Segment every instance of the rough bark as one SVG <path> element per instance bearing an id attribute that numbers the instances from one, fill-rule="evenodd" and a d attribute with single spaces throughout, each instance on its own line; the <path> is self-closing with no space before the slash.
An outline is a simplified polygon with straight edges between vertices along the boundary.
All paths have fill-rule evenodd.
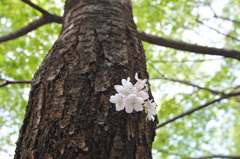
<path id="1" fill-rule="evenodd" d="M 98 159 L 118 159 L 151 158 L 151 148 L 155 133 L 156 122 L 146 121 L 146 114 L 143 112 L 135 112 L 128 114 L 124 111 L 117 112 L 114 105 L 109 102 L 109 97 L 116 93 L 114 89 L 114 85 L 121 84 L 121 79 L 129 77 L 133 80 L 135 72 L 138 72 L 141 78 L 147 78 L 145 55 L 132 17 L 130 0 L 66 0 L 65 11 L 63 21 L 63 28 L 61 34 L 41 65 L 34 77 L 32 83 L 29 100 L 23 125 L 21 129 L 15 155 L 15 159 L 25 158 L 30 159 Z"/>

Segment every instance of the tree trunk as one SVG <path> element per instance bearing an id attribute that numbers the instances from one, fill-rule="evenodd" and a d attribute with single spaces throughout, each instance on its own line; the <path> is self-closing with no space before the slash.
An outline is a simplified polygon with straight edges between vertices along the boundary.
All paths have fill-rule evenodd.
<path id="1" fill-rule="evenodd" d="M 115 105 L 109 102 L 110 96 L 116 93 L 113 85 L 121 84 L 121 79 L 131 77 L 132 82 L 135 73 L 138 72 L 141 78 L 147 79 L 146 64 L 144 52 L 133 20 L 130 0 L 66 0 L 63 27 L 61 34 L 36 73 L 33 79 L 29 100 L 23 125 L 21 129 L 15 155 L 15 159 L 88 159 L 119 159 L 151 158 L 151 148 L 155 133 L 156 122 L 146 120 L 146 112 L 140 112 L 127 113 L 124 111 L 116 111 Z"/>

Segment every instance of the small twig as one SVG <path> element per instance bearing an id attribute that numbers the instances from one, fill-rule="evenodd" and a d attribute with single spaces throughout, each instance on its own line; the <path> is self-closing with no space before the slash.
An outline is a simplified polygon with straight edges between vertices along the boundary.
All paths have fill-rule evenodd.
<path id="1" fill-rule="evenodd" d="M 10 157 L 14 156 L 13 155 L 9 153 L 9 151 L 5 149 L 1 148 L 0 147 L 0 151 L 4 152 L 5 153 Z"/>
<path id="2" fill-rule="evenodd" d="M 224 58 L 223 56 L 222 58 L 210 59 L 205 59 L 193 60 L 189 60 L 175 61 L 171 61 L 157 60 L 148 60 L 146 61 L 152 62 L 167 63 L 178 63 L 191 62 L 195 63 L 196 62 L 201 62 L 210 61 L 219 60 L 223 60 Z"/>
<path id="3" fill-rule="evenodd" d="M 12 80 L 0 79 L 0 80 L 5 81 L 4 83 L 0 84 L 0 87 L 2 87 L 6 86 L 10 84 L 29 84 L 33 81 L 29 80 Z"/>
<path id="4" fill-rule="evenodd" d="M 22 1 L 30 6 L 35 9 L 39 11 L 43 14 L 43 18 L 47 19 L 49 23 L 53 22 L 61 24 L 62 22 L 62 17 L 55 14 L 53 14 L 49 12 L 37 5 L 33 3 L 29 0 L 22 0 Z"/>
<path id="5" fill-rule="evenodd" d="M 22 0 L 22 1 L 30 6 L 35 9 L 39 11 L 44 15 L 51 15 L 51 13 L 50 13 L 39 6 L 33 3 L 29 0 Z"/>
<path id="6" fill-rule="evenodd" d="M 208 5 L 211 11 L 213 12 L 215 18 L 216 14 L 216 13 L 213 9 L 210 3 L 209 5 Z"/>
<path id="7" fill-rule="evenodd" d="M 240 159 L 240 156 L 234 156 L 228 155 L 230 156 L 224 155 L 215 155 L 211 156 L 199 157 L 192 157 L 194 158 L 191 157 L 187 159 L 206 159 L 217 158 L 221 158 L 234 159 Z"/>
<path id="8" fill-rule="evenodd" d="M 53 22 L 57 23 L 62 24 L 62 17 L 55 14 L 53 14 L 49 12 L 37 5 L 33 3 L 29 0 L 22 0 L 22 1 L 30 6 L 35 9 L 39 11 L 43 14 L 43 18 L 47 19 L 49 23 Z"/>
<path id="9" fill-rule="evenodd" d="M 209 7 L 213 13 L 215 18 L 218 18 L 226 20 L 237 24 L 240 24 L 240 22 L 238 21 L 227 18 L 226 17 L 218 16 L 209 3 Z"/>
<path id="10" fill-rule="evenodd" d="M 196 20 L 197 22 L 212 30 L 214 30 L 214 31 L 227 37 L 232 39 L 233 40 L 240 41 L 240 40 L 236 38 L 222 32 L 221 32 L 218 30 L 212 27 L 205 24 L 197 19 Z"/>
<path id="11" fill-rule="evenodd" d="M 224 99 L 229 98 L 231 97 L 240 95 L 240 92 L 234 92 L 236 93 L 231 93 L 224 95 L 219 98 L 208 102 L 195 108 L 189 110 L 167 121 L 162 123 L 163 124 L 158 125 L 157 128 L 163 127 L 164 126 L 178 119 L 191 114 L 208 106 L 217 102 L 219 102 Z"/>
<path id="12" fill-rule="evenodd" d="M 219 18 L 222 19 L 233 22 L 234 23 L 239 24 L 240 26 L 240 22 L 235 20 L 230 19 L 225 17 L 217 16 L 215 16 L 215 18 Z"/>
<path id="13" fill-rule="evenodd" d="M 222 92 L 216 91 L 209 88 L 202 87 L 192 83 L 186 81 L 175 79 L 164 77 L 158 77 L 154 78 L 150 78 L 154 80 L 155 79 L 162 79 L 170 81 L 175 82 L 181 83 L 187 85 L 198 88 L 199 89 L 206 90 L 214 94 L 219 94 L 223 95 L 226 93 Z"/>
<path id="14" fill-rule="evenodd" d="M 202 87 L 195 84 L 191 83 L 190 82 L 176 79 L 168 78 L 163 75 L 165 74 L 163 74 L 151 64 L 149 64 L 156 72 L 162 76 L 163 77 L 150 78 L 153 79 L 162 79 L 170 81 L 175 82 L 181 83 L 187 85 L 198 88 L 199 89 L 206 90 L 214 94 L 219 94 L 223 95 L 226 93 L 222 92 L 213 90 L 209 88 Z"/>
<path id="15" fill-rule="evenodd" d="M 181 154 L 177 153 L 164 150 L 160 149 L 157 149 L 158 152 L 159 150 L 159 152 L 168 154 L 178 156 L 183 156 Z"/>

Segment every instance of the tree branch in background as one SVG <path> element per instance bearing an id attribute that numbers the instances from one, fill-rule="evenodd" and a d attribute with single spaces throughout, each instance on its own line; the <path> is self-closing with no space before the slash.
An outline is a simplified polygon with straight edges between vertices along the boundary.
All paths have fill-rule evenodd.
<path id="1" fill-rule="evenodd" d="M 224 58 L 223 56 L 222 58 L 208 59 L 202 59 L 192 60 L 188 60 L 174 61 L 169 61 L 157 60 L 153 60 L 147 59 L 147 61 L 158 63 L 178 63 L 193 62 L 194 63 L 199 62 L 212 61 L 219 60 L 223 60 Z"/>
<path id="2" fill-rule="evenodd" d="M 192 83 L 186 81 L 175 79 L 164 77 L 158 77 L 154 78 L 150 78 L 154 80 L 157 79 L 162 79 L 174 82 L 176 82 L 180 83 L 194 87 L 197 87 L 195 88 L 206 90 L 214 94 L 222 94 L 223 96 L 224 92 L 221 92 L 213 90 L 208 88 L 202 87 Z"/>
<path id="3" fill-rule="evenodd" d="M 51 18 L 47 17 L 41 17 L 41 18 L 34 21 L 30 23 L 26 26 L 22 28 L 21 28 L 18 30 L 4 36 L 0 37 L 0 43 L 15 39 L 24 35 L 46 24 L 54 22 L 55 20 Z"/>
<path id="4" fill-rule="evenodd" d="M 160 149 L 156 150 L 162 153 L 164 153 L 176 156 L 181 156 L 181 154 L 168 151 Z"/>
<path id="5" fill-rule="evenodd" d="M 43 15 L 41 18 L 34 21 L 30 23 L 26 26 L 20 29 L 9 34 L 5 35 L 1 37 L 0 38 L 0 43 L 15 39 L 28 33 L 46 24 L 51 23 L 57 23 L 61 24 L 62 22 L 62 17 L 58 16 L 54 14 L 52 14 L 46 11 L 40 7 L 27 0 L 21 0 L 24 2 L 28 4 L 34 8 L 40 11 Z"/>
<path id="6" fill-rule="evenodd" d="M 35 9 L 42 13 L 44 15 L 51 15 L 51 13 L 50 13 L 39 6 L 33 3 L 29 0 L 22 0 L 22 1 L 30 6 Z"/>
<path id="7" fill-rule="evenodd" d="M 211 156 L 199 157 L 191 158 L 191 157 L 187 159 L 206 159 L 217 158 L 221 158 L 234 159 L 240 159 L 240 156 L 234 156 L 220 155 L 215 155 Z"/>
<path id="8" fill-rule="evenodd" d="M 201 54 L 216 55 L 225 57 L 229 58 L 233 58 L 239 60 L 240 60 L 240 51 L 235 50 L 231 49 L 221 49 L 210 47 L 203 46 L 192 44 L 187 43 L 179 41 L 172 40 L 156 36 L 148 34 L 147 34 L 144 32 L 139 32 L 139 35 L 140 39 L 149 43 L 161 46 L 163 46 L 179 50 L 192 52 Z"/>
<path id="9" fill-rule="evenodd" d="M 22 0 L 23 2 L 27 4 L 33 8 L 37 10 L 43 14 L 43 18 L 47 19 L 49 23 L 55 22 L 56 23 L 62 24 L 62 17 L 51 13 L 47 11 L 39 6 L 33 3 L 29 0 Z"/>
<path id="10" fill-rule="evenodd" d="M 162 79 L 174 82 L 176 82 L 187 85 L 198 88 L 199 89 L 207 90 L 208 91 L 214 94 L 218 94 L 222 95 L 226 94 L 223 92 L 212 90 L 212 89 L 199 86 L 190 82 L 181 80 L 169 78 L 164 76 L 164 74 L 163 74 L 151 64 L 149 64 L 156 72 L 162 76 L 163 77 L 150 78 L 154 80 L 155 79 Z"/>
<path id="11" fill-rule="evenodd" d="M 208 106 L 217 102 L 219 102 L 224 99 L 240 95 L 240 92 L 234 92 L 236 93 L 232 93 L 226 94 L 217 99 L 210 101 L 206 103 L 195 108 L 189 110 L 167 121 L 162 123 L 163 124 L 158 125 L 157 128 L 163 127 L 164 126 L 174 121 L 187 115 L 189 115 L 195 112 Z"/>
<path id="12" fill-rule="evenodd" d="M 192 44 L 187 43 L 179 41 L 172 40 L 152 35 L 139 31 L 139 35 L 140 39 L 149 43 L 157 45 L 171 48 L 179 50 L 185 51 L 202 54 L 215 55 L 221 56 L 229 58 L 233 58 L 239 60 L 240 60 L 240 51 L 235 50 L 231 49 L 221 49 L 210 47 L 208 47 Z M 30 23 L 30 24 L 16 31 L 4 36 L 0 37 L 0 43 L 17 38 L 26 34 L 31 31 L 35 30 L 39 27 L 49 23 L 57 23 L 61 24 L 62 22 L 62 17 L 50 13 L 38 6 L 34 4 L 28 0 L 21 0 L 24 2 L 41 12 L 43 15 L 43 17 Z"/>
<path id="13" fill-rule="evenodd" d="M 205 24 L 199 20 L 197 19 L 196 21 L 201 24 L 210 29 L 215 31 L 216 32 L 229 38 L 233 40 L 240 41 L 240 40 L 236 38 L 229 35 L 230 34 L 226 34 L 222 32 L 221 32 L 218 30 L 212 27 Z"/>
<path id="14" fill-rule="evenodd" d="M 240 24 L 240 21 L 233 20 L 225 17 L 219 16 L 218 16 L 209 3 L 209 7 L 213 13 L 215 18 L 218 18 L 226 20 L 237 24 Z"/>
<path id="15" fill-rule="evenodd" d="M 233 22 L 233 23 L 240 24 L 240 22 L 235 20 L 230 19 L 228 18 L 215 15 L 214 16 L 215 18 L 219 18 L 222 19 Z"/>
<path id="16" fill-rule="evenodd" d="M 2 87 L 6 86 L 10 84 L 29 84 L 33 81 L 29 80 L 15 80 L 11 81 L 13 80 L 0 79 L 0 80 L 5 81 L 4 83 L 0 84 L 0 87 Z"/>
<path id="17" fill-rule="evenodd" d="M 220 158 L 235 159 L 240 159 L 240 156 L 236 156 L 230 155 L 231 156 L 223 155 L 211 155 L 213 156 L 198 157 L 190 157 L 187 159 L 205 159 Z M 167 151 L 166 150 L 158 149 L 159 152 L 168 154 L 176 156 L 181 156 L 179 157 L 183 156 L 181 154 Z"/>

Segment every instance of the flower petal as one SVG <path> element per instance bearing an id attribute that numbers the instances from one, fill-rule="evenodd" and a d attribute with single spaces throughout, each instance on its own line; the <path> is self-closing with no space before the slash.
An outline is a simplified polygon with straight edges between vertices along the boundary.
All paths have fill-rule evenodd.
<path id="1" fill-rule="evenodd" d="M 118 111 L 123 110 L 125 106 L 124 106 L 123 102 L 121 103 L 116 103 L 116 111 Z"/>
<path id="2" fill-rule="evenodd" d="M 127 105 L 126 104 L 125 109 L 127 113 L 132 113 L 133 111 L 133 106 L 131 105 Z"/>
<path id="3" fill-rule="evenodd" d="M 138 81 L 139 81 L 138 74 L 137 72 L 135 75 L 135 79 Z"/>
<path id="4" fill-rule="evenodd" d="M 138 97 L 136 97 L 135 102 L 134 109 L 137 111 L 142 111 L 143 110 L 143 106 L 142 105 L 144 102 L 142 98 Z"/>
<path id="5" fill-rule="evenodd" d="M 112 95 L 111 97 L 110 95 L 110 102 L 112 103 L 116 103 L 117 101 L 116 95 Z"/>

